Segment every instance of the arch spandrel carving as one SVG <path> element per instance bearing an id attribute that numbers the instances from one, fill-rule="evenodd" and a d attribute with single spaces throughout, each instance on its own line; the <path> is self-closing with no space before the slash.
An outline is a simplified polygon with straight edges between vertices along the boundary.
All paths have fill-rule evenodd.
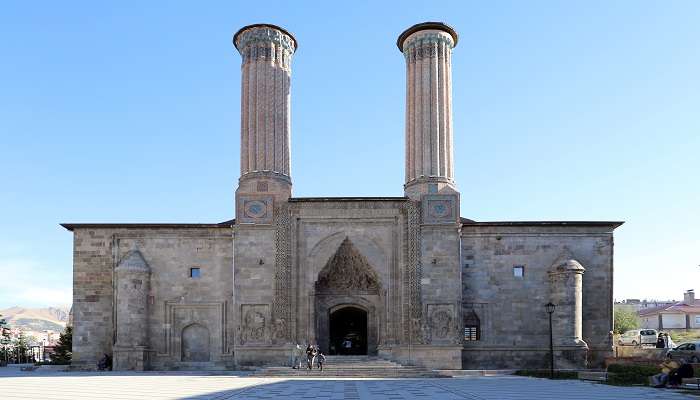
<path id="1" fill-rule="evenodd" d="M 381 287 L 381 281 L 378 274 L 371 266 L 367 260 L 358 250 L 347 236 L 341 244 L 336 252 L 328 261 L 319 274 L 316 284 L 316 293 L 356 293 L 379 294 Z"/>

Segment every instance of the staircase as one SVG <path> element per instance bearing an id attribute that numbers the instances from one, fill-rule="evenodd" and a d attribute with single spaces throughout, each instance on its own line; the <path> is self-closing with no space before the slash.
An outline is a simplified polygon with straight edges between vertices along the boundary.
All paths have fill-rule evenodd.
<path id="1" fill-rule="evenodd" d="M 286 366 L 282 367 L 278 366 L 266 367 L 256 371 L 251 375 L 262 377 L 360 377 L 383 378 L 439 378 L 446 377 L 436 372 L 419 366 L 407 366 L 391 361 L 371 356 L 327 356 L 323 371 L 320 371 L 315 365 L 313 370 L 303 369 L 299 370 Z"/>

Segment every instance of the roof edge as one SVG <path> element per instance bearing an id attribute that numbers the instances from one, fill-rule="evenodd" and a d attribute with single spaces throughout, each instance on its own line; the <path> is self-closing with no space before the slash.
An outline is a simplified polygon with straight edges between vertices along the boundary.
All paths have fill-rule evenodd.
<path id="1" fill-rule="evenodd" d="M 225 228 L 235 226 L 235 219 L 218 223 L 63 223 L 58 224 L 69 231 L 74 231 L 74 229 L 105 228 L 185 228 Z"/>
<path id="2" fill-rule="evenodd" d="M 626 221 L 499 221 L 477 222 L 473 221 L 471 222 L 463 222 L 462 226 L 581 226 L 598 227 L 609 226 L 614 229 L 624 224 Z"/>
<path id="3" fill-rule="evenodd" d="M 342 202 L 365 201 L 409 201 L 408 197 L 402 197 L 404 196 L 400 197 L 291 197 L 287 200 L 292 203 L 299 202 Z"/>

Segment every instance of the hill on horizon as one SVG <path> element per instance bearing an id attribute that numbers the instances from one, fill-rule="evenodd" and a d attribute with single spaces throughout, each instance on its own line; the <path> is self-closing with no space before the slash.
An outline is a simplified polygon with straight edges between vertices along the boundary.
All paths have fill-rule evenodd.
<path id="1" fill-rule="evenodd" d="M 51 330 L 61 332 L 65 327 L 68 321 L 68 316 L 69 312 L 67 308 L 63 307 L 30 308 L 27 307 L 15 306 L 9 308 L 0 310 L 0 314 L 8 323 L 12 328 L 19 328 L 27 332 L 40 332 L 46 330 Z"/>

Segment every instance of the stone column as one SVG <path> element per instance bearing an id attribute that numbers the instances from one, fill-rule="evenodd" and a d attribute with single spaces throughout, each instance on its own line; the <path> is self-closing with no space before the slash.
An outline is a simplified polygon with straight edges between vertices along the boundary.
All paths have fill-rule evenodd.
<path id="1" fill-rule="evenodd" d="M 147 351 L 149 343 L 148 330 L 148 297 L 150 289 L 150 268 L 138 250 L 131 250 L 123 258 L 115 269 L 117 289 L 116 304 L 117 321 L 116 330 L 116 342 L 114 347 L 113 366 L 114 370 L 143 370 L 148 368 L 148 362 Z"/>
<path id="2" fill-rule="evenodd" d="M 582 280 L 585 269 L 579 262 L 573 259 L 558 260 L 549 271 L 550 285 L 550 301 L 557 306 L 553 317 L 553 331 L 554 347 L 559 359 L 558 364 L 560 368 L 571 367 L 584 367 L 586 362 L 586 354 L 588 347 L 582 338 Z"/>
<path id="3" fill-rule="evenodd" d="M 397 43 L 400 51 L 404 54 L 406 62 L 406 155 L 405 192 L 408 197 L 419 199 L 421 195 L 428 193 L 454 193 L 456 189 L 453 177 L 453 151 L 451 65 L 451 53 L 458 40 L 458 36 L 454 29 L 443 23 L 435 22 L 425 22 L 410 27 L 399 36 Z"/>
<path id="4" fill-rule="evenodd" d="M 242 57 L 241 74 L 241 174 L 238 193 L 268 193 L 285 200 L 291 195 L 290 162 L 290 85 L 292 56 L 297 46 L 295 38 L 287 31 L 277 26 L 268 24 L 254 24 L 242 28 L 233 36 L 233 42 Z"/>

